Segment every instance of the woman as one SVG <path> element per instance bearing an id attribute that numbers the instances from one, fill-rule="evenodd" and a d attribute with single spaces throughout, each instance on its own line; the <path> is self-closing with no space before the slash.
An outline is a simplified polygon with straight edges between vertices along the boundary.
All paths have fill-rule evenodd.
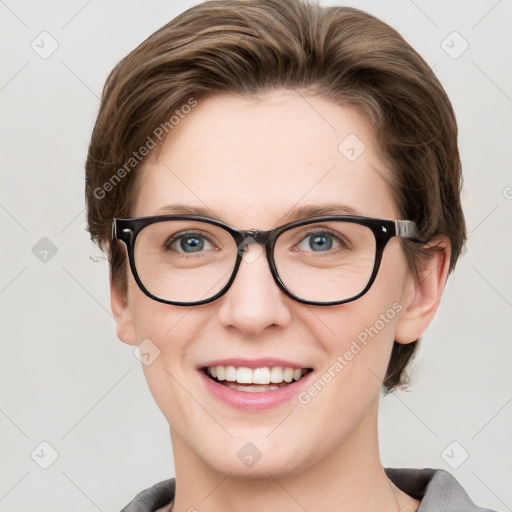
<path id="1" fill-rule="evenodd" d="M 456 122 L 449 99 L 428 66 L 396 31 L 372 16 L 351 8 L 322 8 L 294 0 L 208 1 L 184 12 L 146 40 L 117 65 L 107 80 L 86 163 L 88 220 L 91 237 L 108 252 L 111 266 L 111 299 L 119 339 L 138 347 L 149 388 L 169 423 L 177 478 L 164 481 L 139 494 L 123 511 L 356 510 L 402 511 L 479 510 L 452 476 L 443 470 L 383 469 L 378 451 L 377 418 L 380 389 L 388 392 L 407 383 L 406 369 L 420 337 L 434 317 L 449 272 L 453 270 L 467 235 L 459 198 L 461 177 Z"/>

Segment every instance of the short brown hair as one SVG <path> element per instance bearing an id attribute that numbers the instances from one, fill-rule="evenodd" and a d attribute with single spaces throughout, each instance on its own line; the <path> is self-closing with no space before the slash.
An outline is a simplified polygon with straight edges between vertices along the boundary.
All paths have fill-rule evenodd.
<path id="1" fill-rule="evenodd" d="M 460 201 L 462 180 L 455 117 L 450 101 L 429 66 L 393 28 L 367 13 L 349 7 L 325 7 L 297 0 L 211 0 L 189 9 L 158 30 L 116 65 L 106 80 L 98 117 L 92 134 L 86 165 L 86 195 L 88 227 L 92 239 L 109 254 L 111 279 L 122 292 L 126 291 L 126 265 L 124 248 L 110 242 L 110 228 L 113 217 L 129 217 L 137 187 L 136 176 L 144 162 L 134 158 L 134 152 L 154 141 L 157 127 L 169 127 L 164 131 L 172 136 L 170 117 L 189 102 L 222 93 L 256 96 L 277 88 L 305 91 L 340 104 L 353 106 L 368 118 L 377 136 L 382 155 L 393 171 L 393 191 L 401 218 L 415 220 L 425 240 L 437 235 L 448 236 L 451 246 L 450 272 L 454 267 L 466 239 L 465 223 Z M 387 392 L 409 383 L 405 368 L 415 352 L 419 340 L 406 345 L 395 342 L 384 383 Z M 416 244 L 403 242 L 410 268 L 415 272 L 428 253 Z"/>

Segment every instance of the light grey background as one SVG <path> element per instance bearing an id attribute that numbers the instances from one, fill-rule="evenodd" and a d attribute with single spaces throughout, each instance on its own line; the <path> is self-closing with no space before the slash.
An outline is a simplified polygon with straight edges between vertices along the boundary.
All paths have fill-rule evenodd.
<path id="1" fill-rule="evenodd" d="M 2 335 L 0 420 L 2 471 L 0 479 L 0 511 L 53 510 L 118 511 L 139 491 L 174 475 L 168 426 L 149 393 L 140 364 L 129 347 L 117 340 L 109 304 L 107 264 L 85 233 L 83 164 L 103 82 L 114 64 L 150 34 L 196 1 L 132 0 L 0 1 L 1 75 L 1 164 L 0 215 L 2 230 L 0 296 Z M 426 334 L 413 370 L 413 389 L 383 398 L 380 425 L 382 458 L 385 466 L 443 468 L 452 472 L 478 504 L 504 511 L 512 508 L 512 367 L 511 318 L 512 296 L 511 248 L 512 178 L 512 70 L 509 59 L 512 42 L 512 3 L 504 0 L 458 1 L 366 0 L 346 3 L 370 11 L 397 28 L 434 68 L 454 103 L 460 127 L 460 145 L 465 173 L 464 202 L 470 240 L 454 276 L 450 278 L 438 315 Z M 59 44 L 54 54 L 39 56 L 51 50 L 52 38 Z M 51 462 L 53 449 L 59 456 L 47 470 L 40 466 Z"/>

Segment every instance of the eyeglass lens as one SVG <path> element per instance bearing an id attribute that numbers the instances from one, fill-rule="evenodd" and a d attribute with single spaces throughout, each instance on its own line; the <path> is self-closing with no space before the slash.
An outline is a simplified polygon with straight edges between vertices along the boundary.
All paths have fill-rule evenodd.
<path id="1" fill-rule="evenodd" d="M 134 255 L 137 273 L 144 287 L 152 294 L 162 299 L 178 302 L 193 302 L 207 299 L 217 294 L 228 282 L 233 272 L 240 249 L 229 232 L 218 226 L 199 221 L 185 220 L 170 220 L 151 224 L 142 229 L 136 239 Z M 295 227 L 282 232 L 275 242 L 274 259 L 277 272 L 285 286 L 296 297 L 306 300 L 320 302 L 341 301 L 357 295 L 366 287 L 374 267 L 376 248 L 375 236 L 370 228 L 353 222 L 343 221 L 326 221 Z"/>

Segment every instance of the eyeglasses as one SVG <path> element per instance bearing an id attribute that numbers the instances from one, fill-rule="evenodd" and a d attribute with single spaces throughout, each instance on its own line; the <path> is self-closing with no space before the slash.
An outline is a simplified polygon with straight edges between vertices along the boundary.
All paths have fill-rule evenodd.
<path id="1" fill-rule="evenodd" d="M 224 295 L 234 281 L 242 260 L 252 263 L 245 248 L 252 244 L 262 244 L 265 248 L 267 261 L 276 284 L 288 296 L 300 303 L 325 306 L 343 304 L 357 299 L 369 290 L 377 275 L 385 246 L 393 236 L 421 242 L 416 224 L 408 220 L 388 220 L 355 216 L 318 216 L 289 223 L 268 231 L 252 230 L 238 230 L 218 220 L 194 215 L 163 215 L 112 220 L 112 241 L 119 240 L 126 244 L 131 271 L 140 289 L 149 297 L 160 302 L 173 305 L 190 306 L 209 303 Z"/>

